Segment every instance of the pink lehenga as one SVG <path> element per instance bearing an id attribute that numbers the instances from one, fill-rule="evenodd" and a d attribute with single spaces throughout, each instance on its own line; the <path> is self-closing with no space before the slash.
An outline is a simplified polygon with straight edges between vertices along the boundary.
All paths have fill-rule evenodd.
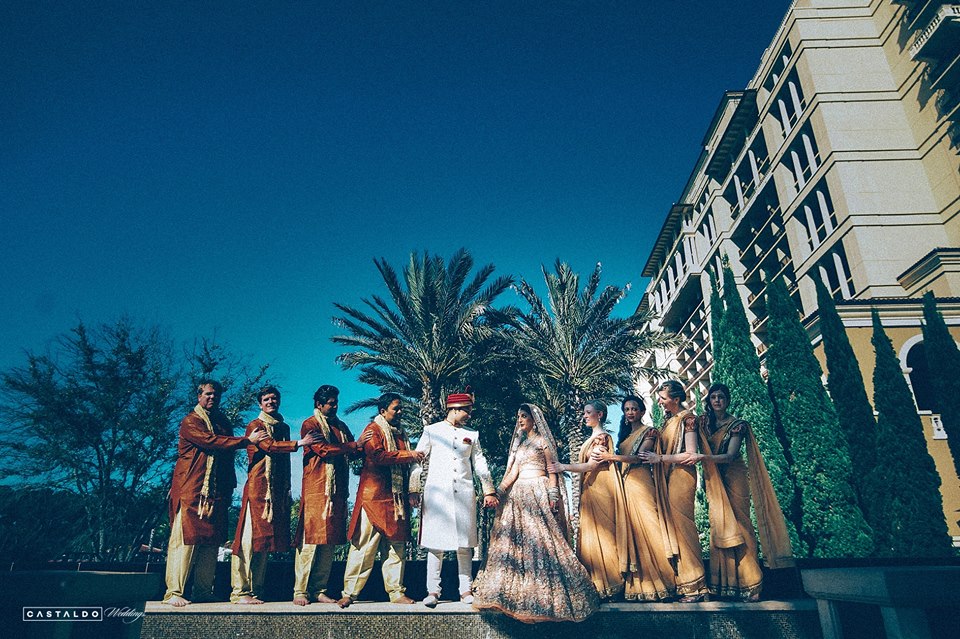
<path id="1" fill-rule="evenodd" d="M 548 496 L 549 478 L 546 468 L 548 455 L 556 459 L 555 444 L 540 410 L 533 405 L 529 405 L 538 431 L 526 441 L 515 433 L 506 473 L 517 472 L 517 478 L 501 503 L 491 534 L 486 561 L 473 583 L 474 607 L 480 610 L 495 610 L 521 621 L 530 623 L 546 621 L 582 621 L 598 609 L 600 601 L 589 575 L 577 558 L 566 536 L 566 521 L 561 501 L 556 513 L 552 510 Z"/>

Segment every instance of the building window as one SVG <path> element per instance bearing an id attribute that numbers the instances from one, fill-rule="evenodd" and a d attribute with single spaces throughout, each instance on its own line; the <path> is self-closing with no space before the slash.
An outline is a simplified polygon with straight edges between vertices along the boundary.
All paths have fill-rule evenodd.
<path id="1" fill-rule="evenodd" d="M 789 75 L 785 83 L 777 95 L 775 102 L 776 108 L 771 109 L 781 127 L 782 135 L 784 139 L 789 135 L 799 120 L 801 115 L 806 107 L 806 103 L 798 75 L 794 69 Z"/>
<path id="2" fill-rule="evenodd" d="M 795 214 L 805 233 L 808 247 L 811 253 L 817 249 L 833 231 L 837 226 L 836 217 L 829 191 L 825 183 L 821 183 L 805 200 L 797 209 Z"/>
<path id="3" fill-rule="evenodd" d="M 796 191 L 800 192 L 820 166 L 821 162 L 816 142 L 811 127 L 805 126 L 801 133 L 796 137 L 789 149 L 789 162 L 785 157 L 784 161 L 791 173 Z"/>
<path id="4" fill-rule="evenodd" d="M 771 93 L 782 76 L 785 69 L 789 63 L 792 52 L 792 50 L 788 41 L 776 57 L 769 74 L 763 84 L 764 89 Z"/>
<path id="5" fill-rule="evenodd" d="M 855 291 L 852 277 L 847 259 L 842 245 L 838 244 L 835 249 L 826 255 L 818 264 L 818 269 L 822 280 L 834 298 L 851 299 Z"/>
<path id="6" fill-rule="evenodd" d="M 939 408 L 936 404 L 936 395 L 930 381 L 931 377 L 925 353 L 924 342 L 920 341 L 911 347 L 907 354 L 906 363 L 909 370 L 909 378 L 918 410 L 939 413 Z"/>

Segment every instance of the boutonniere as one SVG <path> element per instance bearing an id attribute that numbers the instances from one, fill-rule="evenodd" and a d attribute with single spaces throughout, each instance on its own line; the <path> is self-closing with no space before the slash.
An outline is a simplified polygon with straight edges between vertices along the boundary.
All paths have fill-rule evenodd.
<path id="1" fill-rule="evenodd" d="M 472 439 L 468 437 L 464 437 L 463 442 L 466 444 L 470 444 L 472 443 Z"/>

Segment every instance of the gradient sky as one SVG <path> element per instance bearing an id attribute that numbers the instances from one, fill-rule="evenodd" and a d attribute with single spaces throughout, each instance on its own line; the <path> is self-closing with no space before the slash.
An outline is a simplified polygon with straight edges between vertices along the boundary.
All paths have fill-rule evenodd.
<path id="1" fill-rule="evenodd" d="M 750 80 L 790 3 L 786 1 L 650 3 L 632 1 L 534 2 L 10 2 L 0 5 L 0 201 L 4 233 L 0 294 L 9 308 L 0 318 L 0 369 L 21 364 L 24 350 L 38 350 L 78 322 L 112 321 L 122 314 L 165 327 L 180 341 L 212 333 L 257 362 L 269 362 L 284 391 L 283 411 L 294 426 L 310 413 L 312 391 L 323 382 L 341 386 L 343 405 L 377 393 L 337 366 L 333 301 L 351 304 L 384 288 L 372 260 L 381 256 L 400 268 L 413 250 L 449 256 L 460 246 L 501 272 L 539 281 L 540 266 L 561 258 L 585 274 L 602 261 L 606 283 L 634 285 L 625 310 L 635 307 L 647 282 L 639 275 L 664 217 L 691 173 L 704 133 L 724 90 L 741 89 Z M 345 417 L 355 432 L 365 423 L 366 414 Z"/>

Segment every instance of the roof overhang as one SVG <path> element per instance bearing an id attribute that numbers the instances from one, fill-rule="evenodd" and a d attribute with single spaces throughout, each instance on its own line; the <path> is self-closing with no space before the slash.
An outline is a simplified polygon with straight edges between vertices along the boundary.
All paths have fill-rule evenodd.
<path id="1" fill-rule="evenodd" d="M 655 277 L 658 271 L 658 265 L 672 248 L 678 232 L 681 228 L 684 215 L 693 209 L 691 204 L 674 204 L 671 208 L 658 235 L 642 273 L 643 277 Z"/>

